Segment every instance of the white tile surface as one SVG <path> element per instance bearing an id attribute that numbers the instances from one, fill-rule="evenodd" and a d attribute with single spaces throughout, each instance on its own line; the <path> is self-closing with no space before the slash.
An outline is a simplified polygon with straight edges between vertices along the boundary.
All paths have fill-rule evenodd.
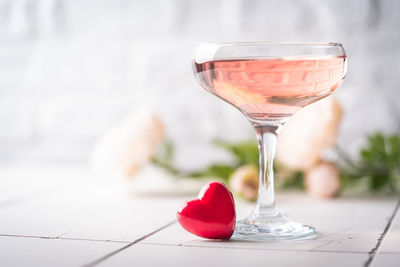
<path id="1" fill-rule="evenodd" d="M 367 259 L 367 254 L 358 254 L 346 253 L 340 254 L 336 253 L 293 251 L 272 251 L 244 249 L 187 247 L 144 244 L 137 244 L 102 262 L 99 266 L 162 266 L 166 267 L 171 266 L 189 266 L 193 267 L 202 266 L 255 266 L 302 266 L 347 267 L 362 266 L 362 263 Z"/>
<path id="2" fill-rule="evenodd" d="M 129 194 L 124 182 L 120 177 L 105 179 L 81 170 L 60 172 L 42 171 L 27 170 L 22 172 L 20 184 L 35 185 L 38 179 L 49 186 L 39 194 L 35 194 L 15 205 L 5 205 L 0 208 L 0 234 L 27 235 L 54 237 L 62 234 L 63 238 L 91 239 L 96 240 L 116 240 L 130 242 L 134 241 L 164 226 L 175 219 L 175 212 L 183 200 L 183 197 L 170 197 L 162 198 L 155 196 L 144 196 L 140 197 Z"/>
<path id="3" fill-rule="evenodd" d="M 118 249 L 124 245 L 124 244 L 105 242 L 83 241 L 51 239 L 31 238 L 8 237 L 0 237 L 0 266 L 8 267 L 21 266 L 66 266 L 70 267 L 75 266 L 81 266 L 93 260 Z"/>
<path id="4" fill-rule="evenodd" d="M 181 245 L 188 242 L 196 240 L 199 240 L 200 238 L 186 231 L 180 226 L 178 222 L 176 222 L 172 225 L 171 225 L 163 230 L 147 238 L 140 242 L 141 243 L 151 244 L 172 245 Z"/>
<path id="5" fill-rule="evenodd" d="M 396 203 L 396 199 L 376 199 L 375 203 L 368 199 L 336 199 L 328 201 L 318 201 L 303 195 L 295 194 L 280 194 L 278 197 L 278 202 L 282 208 L 283 213 L 287 214 L 292 218 L 299 218 L 300 221 L 315 227 L 319 235 L 315 240 L 284 242 L 234 242 L 208 241 L 187 233 L 177 224 L 167 228 L 142 241 L 144 243 L 208 247 L 233 248 L 260 249 L 273 250 L 309 250 L 347 252 L 361 252 L 368 253 L 377 243 L 381 233 L 387 222 L 387 219 L 393 211 Z M 237 201 L 237 205 L 238 214 L 242 215 L 250 212 L 254 204 Z M 303 213 L 299 212 L 298 206 L 304 206 L 309 207 Z M 373 216 L 368 212 L 372 208 L 379 216 Z"/>
<path id="6" fill-rule="evenodd" d="M 0 194 L 5 193 L 0 202 L 0 266 L 26 266 L 26 260 L 40 266 L 76 266 L 92 262 L 129 243 L 141 239 L 138 243 L 116 254 L 102 263 L 106 266 L 160 266 L 206 265 L 237 266 L 249 263 L 255 266 L 290 266 L 294 264 L 298 266 L 362 266 L 368 257 L 368 252 L 375 246 L 393 211 L 397 200 L 393 198 L 350 198 L 346 197 L 325 201 L 319 201 L 302 194 L 277 193 L 277 205 L 285 215 L 294 220 L 316 227 L 320 237 L 314 240 L 286 242 L 261 242 L 207 241 L 188 233 L 175 223 L 154 233 L 158 229 L 175 220 L 175 213 L 180 204 L 191 197 L 137 196 L 129 194 L 124 184 L 114 178 L 103 180 L 93 174 L 79 170 L 62 171 L 54 169 L 45 171 L 28 170 L 9 172 L 12 182 L 3 188 L 0 185 Z M 398 258 L 394 256 L 380 256 L 398 254 L 399 214 L 395 220 L 382 245 L 382 254 L 377 254 L 377 260 L 391 263 Z M 238 218 L 244 217 L 251 212 L 255 204 L 237 201 Z M 4 235 L 15 235 L 20 237 L 8 237 Z M 124 243 L 107 242 L 108 240 L 116 241 Z M 19 201 L 9 202 L 15 198 Z M 98 241 L 81 241 L 88 239 Z M 41 253 L 48 250 L 49 254 Z M 48 238 L 33 238 L 31 236 Z"/>
<path id="7" fill-rule="evenodd" d="M 81 238 L 105 240 L 134 241 L 164 226 L 175 219 L 175 214 L 177 207 L 181 200 L 179 199 L 159 199 L 149 198 L 121 197 L 109 198 L 103 194 L 103 198 L 99 198 L 95 201 L 87 201 L 68 203 L 70 204 L 60 203 L 61 209 L 55 209 L 51 211 L 54 216 L 67 223 L 71 231 L 62 237 L 75 238 Z"/>
<path id="8" fill-rule="evenodd" d="M 53 216 L 52 214 L 45 211 L 36 206 L 29 203 L 25 203 L 23 204 L 6 207 L 0 209 L 0 234 L 11 235 L 25 235 L 29 236 L 52 237 L 56 237 L 62 235 L 70 230 L 66 223 Z"/>
<path id="9" fill-rule="evenodd" d="M 287 251 L 310 251 L 327 243 L 327 241 L 323 240 L 308 240 L 304 241 L 272 242 L 259 242 L 237 241 L 233 240 L 227 241 L 222 241 L 202 240 L 198 239 L 196 240 L 187 242 L 183 244 L 184 246 L 197 247 L 227 248 L 234 248 L 256 250 L 264 250 Z"/>
<path id="10" fill-rule="evenodd" d="M 367 223 L 368 224 L 379 222 L 379 225 L 385 225 L 386 220 L 390 217 L 396 205 L 396 198 L 394 197 L 383 198 L 370 196 L 368 197 L 342 197 L 334 199 L 322 200 L 313 198 L 301 193 L 281 193 L 277 192 L 277 205 L 281 212 L 292 219 L 307 223 L 313 220 L 326 220 L 339 222 L 345 220 L 356 220 L 363 224 Z M 374 212 L 372 217 L 371 210 Z"/>
<path id="11" fill-rule="evenodd" d="M 177 245 L 201 247 L 226 248 L 260 249 L 273 250 L 309 250 L 323 245 L 329 241 L 323 240 L 293 241 L 289 242 L 248 242 L 229 240 L 231 241 L 225 241 L 215 240 L 217 241 L 203 239 L 186 232 L 177 222 L 175 224 L 143 240 L 139 243 L 146 244 L 173 245 Z"/>
<path id="12" fill-rule="evenodd" d="M 319 251 L 323 251 L 362 252 L 367 253 L 371 251 L 371 249 L 375 247 L 387 222 L 384 216 L 371 219 L 370 221 L 356 220 L 328 220 L 314 221 L 309 224 L 313 225 L 316 228 L 320 235 L 318 240 L 323 241 L 327 241 L 323 245 L 316 248 L 315 249 Z"/>
<path id="13" fill-rule="evenodd" d="M 383 253 L 396 253 L 400 254 L 400 211 L 398 210 L 396 215 L 392 223 L 392 226 L 387 233 L 384 239 L 382 244 L 381 251 Z"/>
<path id="14" fill-rule="evenodd" d="M 400 264 L 400 254 L 380 254 L 376 256 L 376 260 L 373 266 L 376 267 L 398 267 Z"/>
<path id="15" fill-rule="evenodd" d="M 332 236 L 322 240 L 329 240 L 325 244 L 315 249 L 319 251 L 324 251 L 329 252 L 327 251 L 340 252 L 362 252 L 367 253 L 371 251 L 375 246 L 379 239 L 380 235 L 378 231 L 368 232 L 354 232 L 350 231 L 346 231 L 337 235 Z"/>
<path id="16" fill-rule="evenodd" d="M 6 206 L 19 204 L 23 202 L 34 195 L 39 194 L 47 190 L 48 191 L 57 186 L 57 184 L 63 179 L 62 174 L 58 169 L 55 179 L 53 171 L 49 168 L 39 170 L 36 168 L 11 168 L 0 167 L 0 208 Z"/>

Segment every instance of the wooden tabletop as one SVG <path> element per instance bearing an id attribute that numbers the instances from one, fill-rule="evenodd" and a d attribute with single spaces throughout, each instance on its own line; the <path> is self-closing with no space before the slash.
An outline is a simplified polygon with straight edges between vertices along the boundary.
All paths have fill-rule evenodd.
<path id="1" fill-rule="evenodd" d="M 400 266 L 400 224 L 399 197 L 360 197 L 354 198 L 344 197 L 324 201 L 313 199 L 301 193 L 277 193 L 277 202 L 281 212 L 294 220 L 316 227 L 319 235 L 315 240 L 282 242 L 260 242 L 212 241 L 201 239 L 186 232 L 176 223 L 175 213 L 180 204 L 192 196 L 139 196 L 129 193 L 129 187 L 125 181 L 115 178 L 101 178 L 82 168 L 41 168 L 1 167 L 0 172 L 0 266 L 200 266 L 341 266 L 374 266 L 381 267 Z M 236 200 L 238 217 L 242 218 L 252 210 L 254 204 Z"/>

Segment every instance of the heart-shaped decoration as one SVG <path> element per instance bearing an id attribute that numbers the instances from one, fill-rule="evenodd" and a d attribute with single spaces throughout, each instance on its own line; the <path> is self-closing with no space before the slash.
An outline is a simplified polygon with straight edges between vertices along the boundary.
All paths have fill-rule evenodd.
<path id="1" fill-rule="evenodd" d="M 191 233 L 200 237 L 211 239 L 229 239 L 232 235 L 234 231 L 236 218 L 234 198 L 228 188 L 222 182 L 210 182 L 203 186 L 199 194 L 197 199 L 192 200 L 185 203 L 178 209 L 177 216 L 178 221 L 184 229 Z"/>

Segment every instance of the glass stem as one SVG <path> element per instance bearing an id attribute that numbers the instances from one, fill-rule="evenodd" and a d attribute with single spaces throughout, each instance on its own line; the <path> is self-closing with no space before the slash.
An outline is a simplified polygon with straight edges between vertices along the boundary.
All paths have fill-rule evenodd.
<path id="1" fill-rule="evenodd" d="M 275 206 L 274 187 L 274 179 L 273 162 L 275 155 L 278 134 L 284 124 L 280 122 L 273 122 L 266 124 L 252 123 L 257 135 L 259 152 L 259 182 L 258 197 L 256 207 L 253 213 L 254 216 L 269 217 L 281 216 Z"/>

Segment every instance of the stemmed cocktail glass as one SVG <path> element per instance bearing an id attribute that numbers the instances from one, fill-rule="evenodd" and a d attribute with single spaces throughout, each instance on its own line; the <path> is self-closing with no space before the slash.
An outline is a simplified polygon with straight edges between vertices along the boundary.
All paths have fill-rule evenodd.
<path id="1" fill-rule="evenodd" d="M 244 240 L 270 240 L 303 239 L 315 237 L 315 228 L 293 222 L 281 215 L 275 205 L 274 194 L 273 162 L 278 135 L 285 122 L 299 109 L 331 94 L 338 88 L 344 78 L 346 71 L 346 55 L 342 45 L 338 43 L 200 43 L 196 45 L 193 64 L 196 77 L 201 85 L 208 91 L 239 109 L 250 122 L 254 128 L 258 138 L 260 175 L 259 180 L 258 200 L 254 211 L 246 218 L 237 222 L 233 238 Z"/>

